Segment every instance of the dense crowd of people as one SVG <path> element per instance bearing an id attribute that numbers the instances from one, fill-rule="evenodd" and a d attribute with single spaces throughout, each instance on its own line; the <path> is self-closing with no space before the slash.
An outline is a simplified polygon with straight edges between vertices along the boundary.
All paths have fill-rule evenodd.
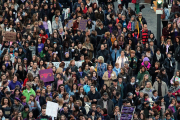
<path id="1" fill-rule="evenodd" d="M 163 10 L 162 25 L 163 23 L 162 35 L 159 42 L 152 31 L 148 29 L 149 25 L 141 12 L 145 5 L 139 6 L 140 0 L 121 0 L 116 11 L 114 4 L 115 0 L 1 0 L 0 4 L 0 84 L 0 120 L 120 120 L 122 106 L 135 106 L 135 112 L 132 113 L 134 120 L 180 120 L 180 45 L 180 1 L 173 0 L 171 9 L 165 1 L 162 6 Z M 46 106 L 48 101 L 54 102 L 58 104 L 57 118 L 46 114 Z M 46 82 L 40 79 L 39 70 L 52 69 L 54 81 Z M 16 41 L 9 41 L 5 35 L 9 32 L 16 32 Z M 87 24 L 84 24 L 86 30 L 79 29 L 79 24 L 83 19 L 87 19 Z M 135 10 L 127 6 L 131 1 L 135 6 Z M 55 65 L 57 62 L 59 66 Z"/>

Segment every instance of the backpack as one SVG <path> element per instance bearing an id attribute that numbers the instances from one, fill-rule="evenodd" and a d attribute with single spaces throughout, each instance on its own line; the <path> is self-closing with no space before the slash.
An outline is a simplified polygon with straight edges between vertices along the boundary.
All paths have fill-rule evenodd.
<path id="1" fill-rule="evenodd" d="M 161 15 L 161 19 L 165 19 L 165 13 L 163 9 L 163 14 Z"/>

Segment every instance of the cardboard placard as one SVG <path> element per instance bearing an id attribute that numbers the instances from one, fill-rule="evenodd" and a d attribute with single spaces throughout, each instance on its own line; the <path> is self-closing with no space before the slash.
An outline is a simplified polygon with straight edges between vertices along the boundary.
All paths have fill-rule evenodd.
<path id="1" fill-rule="evenodd" d="M 16 32 L 12 32 L 6 31 L 5 34 L 5 40 L 8 41 L 14 41 L 12 42 L 16 41 Z"/>
<path id="2" fill-rule="evenodd" d="M 80 20 L 78 29 L 82 31 L 85 31 L 86 29 L 87 23 L 87 19 L 84 19 Z"/>

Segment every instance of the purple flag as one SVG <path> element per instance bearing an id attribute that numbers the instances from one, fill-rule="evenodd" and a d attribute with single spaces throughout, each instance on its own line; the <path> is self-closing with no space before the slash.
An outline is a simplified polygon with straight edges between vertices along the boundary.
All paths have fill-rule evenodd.
<path id="1" fill-rule="evenodd" d="M 48 69 L 42 70 L 39 71 L 40 79 L 44 81 L 45 82 L 47 82 L 54 81 L 54 77 L 53 73 L 52 68 Z"/>

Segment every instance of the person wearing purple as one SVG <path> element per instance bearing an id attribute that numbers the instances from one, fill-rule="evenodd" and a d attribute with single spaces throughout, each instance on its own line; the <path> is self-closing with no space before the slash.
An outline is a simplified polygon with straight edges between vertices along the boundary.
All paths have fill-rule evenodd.
<path id="1" fill-rule="evenodd" d="M 11 91 L 13 91 L 17 85 L 20 87 L 21 90 L 21 86 L 22 86 L 20 82 L 18 81 L 17 80 L 17 74 L 15 74 L 13 80 L 8 84 L 10 85 L 8 85 Z"/>
<path id="2" fill-rule="evenodd" d="M 38 54 L 40 54 L 44 47 L 44 43 L 43 45 L 41 38 L 39 36 L 37 42 L 38 50 Z"/>

